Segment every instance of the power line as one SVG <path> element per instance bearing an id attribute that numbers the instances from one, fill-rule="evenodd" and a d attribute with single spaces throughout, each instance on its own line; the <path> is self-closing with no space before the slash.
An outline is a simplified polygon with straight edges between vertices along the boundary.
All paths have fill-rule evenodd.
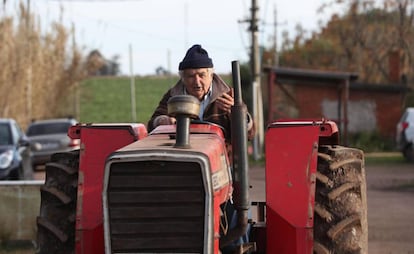
<path id="1" fill-rule="evenodd" d="M 142 0 L 48 0 L 46 1 L 63 2 L 127 2 L 127 1 L 131 2 L 144 1 Z"/>

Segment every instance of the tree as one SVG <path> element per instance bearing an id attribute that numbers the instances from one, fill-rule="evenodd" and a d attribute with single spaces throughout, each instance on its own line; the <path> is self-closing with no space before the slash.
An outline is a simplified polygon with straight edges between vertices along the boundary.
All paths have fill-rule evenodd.
<path id="1" fill-rule="evenodd" d="M 396 81 L 389 72 L 395 67 L 399 67 L 401 72 L 398 74 L 404 75 L 409 83 L 413 83 L 414 79 L 413 62 L 414 52 L 409 46 L 414 44 L 413 9 L 413 4 L 411 0 L 393 1 L 384 1 L 381 9 L 370 1 L 354 0 L 350 2 L 338 1 L 332 2 L 332 5 L 322 6 L 321 9 L 334 5 L 346 5 L 346 12 L 342 15 L 335 13 L 326 25 L 320 32 L 312 34 L 310 38 L 304 38 L 305 32 L 298 25 L 297 34 L 291 41 L 285 33 L 280 56 L 280 65 L 284 66 L 336 71 L 345 71 L 358 73 L 360 81 L 372 83 L 386 83 L 400 81 L 402 76 L 398 76 Z M 395 59 L 391 63 L 389 59 Z"/>
<path id="2" fill-rule="evenodd" d="M 114 76 L 119 74 L 120 73 L 119 66 L 120 66 L 119 61 L 119 55 L 115 55 L 110 59 L 112 60 L 107 60 L 100 52 L 99 50 L 95 49 L 90 52 L 86 60 L 86 66 L 88 75 L 93 76 L 110 76 L 108 75 Z"/>

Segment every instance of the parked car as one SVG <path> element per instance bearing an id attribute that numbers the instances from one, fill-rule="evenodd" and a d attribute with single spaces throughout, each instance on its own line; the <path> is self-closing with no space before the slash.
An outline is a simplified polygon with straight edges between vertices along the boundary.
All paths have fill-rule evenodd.
<path id="1" fill-rule="evenodd" d="M 76 120 L 72 118 L 58 118 L 52 119 L 34 121 L 30 123 L 27 129 L 26 134 L 31 145 L 33 169 L 45 164 L 50 161 L 52 153 L 65 152 L 77 149 L 79 149 L 80 141 L 79 139 L 74 140 L 70 139 L 67 134 L 70 127 L 77 124 Z"/>
<path id="2" fill-rule="evenodd" d="M 0 121 L 0 180 L 21 180 L 25 179 L 27 180 L 32 178 L 31 158 L 30 153 L 29 143 L 27 137 L 18 124 L 14 119 L 5 118 L 1 118 Z"/>
<path id="3" fill-rule="evenodd" d="M 397 149 L 402 152 L 404 157 L 409 161 L 414 161 L 414 106 L 406 109 L 402 116 L 397 125 L 396 132 L 396 139 Z"/>

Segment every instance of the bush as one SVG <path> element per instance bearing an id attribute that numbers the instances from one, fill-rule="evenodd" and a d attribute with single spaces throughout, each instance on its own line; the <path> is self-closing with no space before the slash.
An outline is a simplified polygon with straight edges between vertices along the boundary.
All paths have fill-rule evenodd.
<path id="1" fill-rule="evenodd" d="M 349 142 L 349 146 L 351 147 L 355 147 L 361 149 L 365 152 L 378 152 L 391 151 L 395 150 L 395 146 L 393 140 L 385 138 L 378 133 L 377 131 L 372 131 L 374 132 L 363 132 L 355 134 L 350 135 Z"/>
<path id="2" fill-rule="evenodd" d="M 406 97 L 405 106 L 408 107 L 414 107 L 414 91 L 410 91 L 412 92 L 407 93 Z"/>

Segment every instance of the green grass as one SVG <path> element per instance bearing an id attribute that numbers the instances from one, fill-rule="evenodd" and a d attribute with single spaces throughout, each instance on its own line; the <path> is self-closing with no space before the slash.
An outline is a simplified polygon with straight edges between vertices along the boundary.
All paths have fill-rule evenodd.
<path id="1" fill-rule="evenodd" d="M 85 123 L 118 123 L 133 122 L 131 103 L 131 81 L 127 78 L 93 78 L 84 81 L 81 85 L 80 108 L 80 114 L 79 121 Z M 177 78 L 158 77 L 154 78 L 149 77 L 136 79 L 135 80 L 136 122 L 144 123 L 146 124 L 164 93 L 176 82 Z"/>
<path id="2" fill-rule="evenodd" d="M 5 242 L 0 242 L 0 254 L 31 254 L 35 253 L 35 247 L 34 247 L 32 242 L 30 241 L 11 241 L 13 242 L 3 243 Z"/>
<path id="3" fill-rule="evenodd" d="M 79 122 L 86 123 L 126 123 L 133 122 L 131 103 L 131 80 L 128 78 L 114 77 L 96 77 L 85 80 L 81 83 L 80 90 L 80 116 L 77 117 Z M 135 77 L 136 122 L 146 124 L 157 106 L 163 95 L 169 88 L 176 84 L 179 76 L 173 76 L 169 77 Z M 229 84 L 231 84 L 230 75 L 223 75 L 222 78 Z"/>
<path id="4" fill-rule="evenodd" d="M 402 155 L 403 154 L 396 152 L 392 152 L 394 153 L 366 153 L 365 156 L 365 163 L 368 164 L 404 164 L 408 163 Z"/>

